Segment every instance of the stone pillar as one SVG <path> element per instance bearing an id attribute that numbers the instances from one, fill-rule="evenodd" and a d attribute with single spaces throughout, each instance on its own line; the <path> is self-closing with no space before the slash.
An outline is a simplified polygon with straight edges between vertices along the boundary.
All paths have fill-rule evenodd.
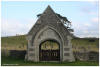
<path id="1" fill-rule="evenodd" d="M 75 61 L 75 59 L 73 53 L 71 40 L 73 38 L 71 36 L 67 36 L 68 41 L 68 45 L 70 49 L 70 61 L 69 59 L 70 62 Z"/>
<path id="2" fill-rule="evenodd" d="M 27 47 L 26 55 L 25 56 L 25 60 L 32 61 L 33 61 L 31 57 L 30 56 L 30 55 L 32 51 L 29 50 L 34 48 L 32 48 L 32 43 L 31 42 L 32 36 L 30 35 L 29 34 L 26 38 L 28 42 Z"/>
<path id="3" fill-rule="evenodd" d="M 72 46 L 71 41 L 72 37 L 71 36 L 67 36 L 67 40 L 65 40 L 69 42 L 66 42 L 63 48 L 63 61 L 67 61 L 70 62 L 75 61 L 75 59 L 73 55 Z"/>

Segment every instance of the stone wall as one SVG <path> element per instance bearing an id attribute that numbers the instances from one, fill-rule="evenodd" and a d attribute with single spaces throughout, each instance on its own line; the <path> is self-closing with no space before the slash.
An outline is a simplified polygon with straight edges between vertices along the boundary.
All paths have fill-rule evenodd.
<path id="1" fill-rule="evenodd" d="M 97 52 L 92 51 L 88 52 L 74 52 L 74 56 L 76 60 L 85 61 L 99 61 L 99 53 Z"/>
<path id="2" fill-rule="evenodd" d="M 25 57 L 26 51 L 24 50 L 10 50 L 9 52 L 9 56 L 12 58 L 17 58 L 24 59 Z"/>
<path id="3" fill-rule="evenodd" d="M 97 52 L 92 51 L 88 52 L 74 52 L 74 54 L 75 60 L 86 61 L 99 61 L 99 53 Z M 2 51 L 2 56 L 10 56 L 12 58 L 16 58 L 23 59 L 23 61 L 26 53 L 26 51 L 24 50 L 9 50 L 8 52 L 4 51 Z M 6 53 L 10 52 L 9 53 L 9 54 Z M 67 48 L 66 50 L 68 50 Z"/>

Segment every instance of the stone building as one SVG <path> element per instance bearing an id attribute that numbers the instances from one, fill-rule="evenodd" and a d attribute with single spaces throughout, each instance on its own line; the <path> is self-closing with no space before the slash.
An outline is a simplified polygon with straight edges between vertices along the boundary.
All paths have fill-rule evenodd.
<path id="1" fill-rule="evenodd" d="M 64 25 L 59 18 L 51 8 L 49 5 L 39 18 L 35 24 L 28 33 L 27 36 L 28 44 L 27 49 L 27 53 L 25 57 L 26 60 L 31 61 L 37 62 L 42 61 L 66 61 L 70 62 L 75 61 L 72 50 L 72 45 L 70 41 L 71 41 L 72 37 L 72 36 L 68 30 Z"/>

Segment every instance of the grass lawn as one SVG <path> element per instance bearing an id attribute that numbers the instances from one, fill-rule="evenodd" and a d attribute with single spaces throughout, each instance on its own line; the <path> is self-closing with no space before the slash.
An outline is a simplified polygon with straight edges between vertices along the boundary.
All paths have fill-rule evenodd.
<path id="1" fill-rule="evenodd" d="M 1 37 L 1 49 L 3 49 L 6 50 L 4 49 L 9 50 L 26 50 L 27 48 L 27 43 L 28 43 L 26 39 L 26 36 L 24 35 L 20 35 L 22 36 L 17 36 L 5 37 Z M 92 39 L 91 38 L 74 38 L 73 40 L 72 38 L 71 44 L 72 42 L 73 50 L 74 51 L 80 51 L 79 47 L 83 47 L 89 51 L 94 51 L 98 52 L 99 48 L 98 50 L 99 40 L 98 38 L 93 38 L 93 40 L 96 40 L 93 42 L 88 41 Z"/>
<path id="2" fill-rule="evenodd" d="M 15 65 L 22 66 L 98 66 L 99 64 L 99 62 L 87 61 L 82 61 L 68 62 L 34 62 L 24 61 L 24 59 L 17 59 L 8 57 L 4 57 L 4 55 L 1 59 L 1 65 L 4 66 L 17 66 Z M 27 41 L 25 37 L 25 35 L 21 36 L 17 36 L 9 37 L 2 37 L 1 40 L 1 46 L 2 52 L 1 50 L 2 54 L 2 55 L 6 53 L 6 55 L 9 55 L 9 50 L 26 50 L 27 48 Z M 98 52 L 99 50 L 98 46 L 99 44 L 99 39 L 93 39 L 96 41 L 92 42 L 88 41 L 92 39 L 91 38 L 87 39 L 88 38 L 82 39 L 84 38 L 75 38 L 77 39 L 72 39 L 71 43 L 72 41 L 72 44 L 73 48 L 74 46 L 73 51 L 80 51 L 81 49 L 77 47 L 83 47 L 89 51 L 94 51 Z"/>
<path id="3" fill-rule="evenodd" d="M 1 65 L 4 66 L 98 66 L 100 64 L 98 62 L 88 61 L 82 61 L 68 62 L 35 62 L 25 61 L 22 59 L 13 58 L 7 57 L 2 57 L 1 61 Z"/>

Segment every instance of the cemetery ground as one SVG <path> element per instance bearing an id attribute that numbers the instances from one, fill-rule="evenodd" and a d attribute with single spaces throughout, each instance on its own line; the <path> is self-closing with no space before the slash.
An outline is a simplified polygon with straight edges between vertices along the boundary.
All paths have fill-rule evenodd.
<path id="1" fill-rule="evenodd" d="M 82 61 L 68 62 L 36 62 L 26 61 L 22 59 L 13 58 L 7 57 L 2 57 L 2 60 L 1 65 L 6 66 L 98 66 L 99 65 L 98 62 L 89 61 L 85 62 L 87 61 Z"/>
<path id="2" fill-rule="evenodd" d="M 27 48 L 27 41 L 25 37 L 25 35 L 21 35 L 23 36 L 18 36 L 6 37 L 2 37 L 1 40 L 1 54 L 2 52 L 1 56 L 2 54 L 1 59 L 1 63 L 4 67 L 4 65 L 9 66 L 11 65 L 12 67 L 12 65 L 17 66 L 15 65 L 22 66 L 98 66 L 99 64 L 99 62 L 97 61 L 83 61 L 77 60 L 74 62 L 36 62 L 26 61 L 23 59 L 19 58 L 15 58 L 9 57 L 9 50 L 26 50 Z M 99 39 L 95 38 L 76 38 L 72 40 L 73 51 L 82 51 L 82 50 L 84 47 L 86 51 L 93 51 L 98 52 L 99 50 Z"/>

